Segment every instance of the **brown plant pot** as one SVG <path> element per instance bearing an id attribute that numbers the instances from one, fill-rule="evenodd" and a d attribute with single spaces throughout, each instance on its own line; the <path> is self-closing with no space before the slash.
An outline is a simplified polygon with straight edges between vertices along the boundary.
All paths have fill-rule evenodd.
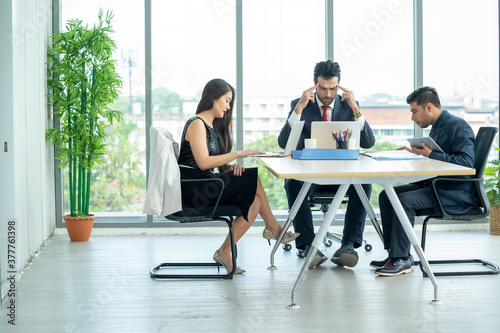
<path id="1" fill-rule="evenodd" d="M 491 207 L 489 219 L 490 223 L 490 234 L 496 235 L 500 235 L 500 207 L 497 205 L 495 205 Z"/>
<path id="2" fill-rule="evenodd" d="M 67 215 L 63 216 L 70 239 L 75 242 L 79 242 L 88 241 L 90 237 L 92 230 L 95 216 L 93 214 L 89 214 L 89 216 L 81 217 L 72 217 L 71 215 Z"/>

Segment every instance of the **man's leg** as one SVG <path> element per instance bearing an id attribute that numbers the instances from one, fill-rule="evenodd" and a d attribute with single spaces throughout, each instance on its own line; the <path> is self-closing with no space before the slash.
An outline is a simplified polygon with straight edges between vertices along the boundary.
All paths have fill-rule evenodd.
<path id="1" fill-rule="evenodd" d="M 379 195 L 379 204 L 380 214 L 382 222 L 382 226 L 384 243 L 384 249 L 389 251 L 391 244 L 392 230 L 393 220 L 395 213 L 392 205 L 384 189 Z M 392 258 L 388 257 L 383 260 L 377 260 L 371 261 L 370 266 L 377 269 L 385 266 Z M 397 220 L 396 223 L 400 223 Z M 398 191 L 396 188 L 394 190 Z M 402 189 L 398 190 L 402 191 Z"/>
<path id="2" fill-rule="evenodd" d="M 347 195 L 349 198 L 345 217 L 343 235 L 341 247 L 335 252 L 332 258 L 332 262 L 340 266 L 345 266 L 354 267 L 357 263 L 359 258 L 357 252 L 353 249 L 360 247 L 362 244 L 365 222 L 367 213 L 357 192 L 352 184 L 347 191 Z M 371 184 L 363 184 L 362 187 L 369 200 L 371 193 Z"/>
<path id="3" fill-rule="evenodd" d="M 382 226 L 384 242 L 384 249 L 389 251 L 390 247 L 390 243 L 392 232 L 392 226 L 393 222 L 394 210 L 392 205 L 384 189 L 379 195 L 379 204 L 380 214 L 382 222 Z"/>
<path id="4" fill-rule="evenodd" d="M 413 269 L 414 262 L 410 252 L 411 244 L 394 210 L 392 209 L 393 213 L 391 225 L 391 229 L 389 251 L 389 256 L 390 260 L 382 267 L 377 269 L 376 273 L 383 276 L 394 276 L 406 273 L 410 273 Z M 430 187 L 424 188 L 418 184 L 410 184 L 395 187 L 395 191 L 412 226 L 413 226 L 417 210 L 432 208 L 435 198 Z M 385 231 L 385 223 L 384 228 Z"/>
<path id="5" fill-rule="evenodd" d="M 351 185 L 347 192 L 348 198 L 349 196 L 344 224 L 342 244 L 351 244 L 355 249 L 362 245 L 365 222 L 367 213 L 355 188 Z M 371 184 L 363 184 L 362 187 L 369 201 L 372 188 Z"/>
<path id="6" fill-rule="evenodd" d="M 430 187 L 422 188 L 408 192 L 397 193 L 404 210 L 412 226 L 414 226 L 414 223 L 417 210 L 429 209 L 432 208 L 435 197 Z M 389 254 L 392 257 L 403 257 L 408 256 L 410 252 L 411 244 L 398 218 L 394 211 L 392 230 L 390 251 Z"/>
<path id="7" fill-rule="evenodd" d="M 389 250 L 391 249 L 391 241 L 393 238 L 394 224 L 400 224 L 399 220 L 396 215 L 392 205 L 384 189 L 379 195 L 379 204 L 380 212 L 382 223 L 382 227 L 384 239 L 384 249 Z M 398 196 L 403 193 L 410 192 L 421 189 L 422 187 L 415 184 L 407 184 L 394 187 L 395 192 Z"/>
<path id="8" fill-rule="evenodd" d="M 293 221 L 295 232 L 300 233 L 300 236 L 295 240 L 297 249 L 305 251 L 305 255 L 307 255 L 315 236 L 311 210 L 306 196 L 299 209 Z M 287 195 L 289 208 L 290 210 L 304 182 L 289 179 L 285 181 L 285 188 Z M 327 260 L 326 256 L 318 250 L 310 264 L 309 268 L 320 265 Z M 312 184 L 307 195 L 317 190 L 318 185 Z"/>
<path id="9" fill-rule="evenodd" d="M 301 234 L 295 241 L 296 247 L 298 249 L 305 250 L 306 246 L 311 245 L 315 236 L 312 218 L 312 214 L 306 196 L 299 209 L 293 221 L 295 231 Z M 291 208 L 295 201 L 304 182 L 291 179 L 287 179 L 285 182 L 285 189 L 287 196 L 289 210 Z M 312 183 L 309 193 L 311 193 L 318 186 L 313 184 Z"/>

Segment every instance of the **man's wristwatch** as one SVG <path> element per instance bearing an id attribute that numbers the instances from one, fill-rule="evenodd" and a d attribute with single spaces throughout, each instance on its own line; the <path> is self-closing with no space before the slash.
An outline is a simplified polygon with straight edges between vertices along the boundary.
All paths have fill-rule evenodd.
<path id="1" fill-rule="evenodd" d="M 363 114 L 359 111 L 355 113 L 354 112 L 354 117 L 357 119 L 361 117 L 362 115 Z"/>

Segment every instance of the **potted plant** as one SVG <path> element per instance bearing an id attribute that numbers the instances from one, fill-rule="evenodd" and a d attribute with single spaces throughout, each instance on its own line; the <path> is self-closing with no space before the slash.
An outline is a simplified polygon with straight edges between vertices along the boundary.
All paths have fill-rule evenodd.
<path id="1" fill-rule="evenodd" d="M 485 190 L 491 207 L 490 218 L 490 234 L 500 235 L 500 206 L 499 208 L 500 200 L 500 160 L 496 159 L 488 163 L 490 164 L 486 166 L 484 170 L 484 176 Z M 500 148 L 493 148 L 497 151 L 500 151 Z"/>
<path id="2" fill-rule="evenodd" d="M 98 14 L 99 22 L 91 28 L 78 19 L 68 20 L 66 27 L 67 31 L 52 35 L 52 44 L 48 49 L 48 82 L 49 92 L 48 96 L 60 123 L 59 128 L 49 128 L 46 132 L 46 139 L 57 145 L 59 167 L 67 166 L 69 170 L 68 174 L 70 214 L 64 216 L 67 229 L 72 241 L 88 241 L 95 220 L 93 214 L 89 214 L 89 200 L 92 170 L 95 165 L 104 163 L 103 155 L 106 153 L 107 127 L 112 126 L 115 121 L 122 122 L 123 114 L 119 111 L 112 110 L 107 106 L 117 99 L 123 83 L 116 69 L 116 61 L 111 58 L 117 47 L 115 41 L 108 35 L 113 32 L 111 24 L 113 13 L 108 11 L 104 17 L 101 8 Z M 81 230 L 87 235 L 77 236 L 72 234 Z"/>

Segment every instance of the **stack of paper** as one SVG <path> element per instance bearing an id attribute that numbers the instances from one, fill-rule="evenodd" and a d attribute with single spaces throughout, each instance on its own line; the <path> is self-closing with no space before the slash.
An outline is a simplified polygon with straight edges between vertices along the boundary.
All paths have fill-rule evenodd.
<path id="1" fill-rule="evenodd" d="M 363 155 L 368 156 L 378 160 L 394 160 L 415 159 L 427 159 L 427 157 L 421 155 L 417 155 L 410 152 L 406 150 L 394 150 L 390 151 L 364 151 L 360 153 Z"/>

